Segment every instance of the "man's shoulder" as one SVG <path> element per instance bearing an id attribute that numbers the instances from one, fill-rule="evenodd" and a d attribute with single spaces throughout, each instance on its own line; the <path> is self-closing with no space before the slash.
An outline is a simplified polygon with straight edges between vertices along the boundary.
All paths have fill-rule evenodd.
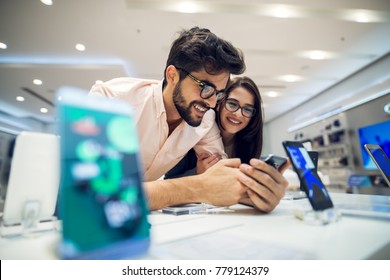
<path id="1" fill-rule="evenodd" d="M 128 88 L 137 87 L 145 87 L 158 84 L 160 82 L 159 80 L 145 79 L 136 78 L 130 77 L 118 77 L 120 78 L 115 78 L 104 83 L 105 84 L 109 86 L 128 87 Z"/>
<path id="2" fill-rule="evenodd" d="M 161 81 L 148 79 L 144 79 L 128 77 L 118 77 L 120 78 L 115 78 L 105 82 L 97 82 L 92 88 L 90 92 L 93 94 L 113 97 L 126 98 L 126 96 L 133 95 L 137 93 L 153 92 L 154 89 L 158 86 Z"/>

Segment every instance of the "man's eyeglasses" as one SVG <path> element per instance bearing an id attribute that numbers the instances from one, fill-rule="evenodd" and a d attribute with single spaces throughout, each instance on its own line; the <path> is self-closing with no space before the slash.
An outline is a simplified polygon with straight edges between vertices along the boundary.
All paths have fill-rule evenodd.
<path id="1" fill-rule="evenodd" d="M 228 98 L 227 100 L 226 98 L 224 105 L 227 110 L 231 112 L 235 112 L 239 109 L 241 108 L 241 112 L 244 117 L 250 118 L 254 116 L 256 112 L 256 109 L 253 107 L 248 105 L 244 106 L 240 106 L 238 101 L 234 99 Z"/>
<path id="2" fill-rule="evenodd" d="M 217 102 L 221 101 L 225 96 L 225 94 L 223 90 L 219 91 L 212 85 L 204 81 L 202 81 L 196 78 L 187 71 L 181 68 L 177 67 L 176 66 L 177 69 L 182 71 L 194 81 L 201 89 L 200 96 L 204 99 L 208 99 L 212 97 L 215 94 L 217 98 Z"/>

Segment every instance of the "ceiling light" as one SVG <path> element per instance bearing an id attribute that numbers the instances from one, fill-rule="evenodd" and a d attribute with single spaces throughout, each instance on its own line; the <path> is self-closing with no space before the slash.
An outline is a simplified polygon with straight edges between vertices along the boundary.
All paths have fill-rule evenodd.
<path id="1" fill-rule="evenodd" d="M 53 5 L 53 1 L 51 0 L 40 0 L 42 3 L 49 6 Z"/>
<path id="2" fill-rule="evenodd" d="M 266 93 L 267 96 L 273 98 L 279 96 L 279 93 L 274 91 L 270 91 Z"/>
<path id="3" fill-rule="evenodd" d="M 280 79 L 287 82 L 296 82 L 302 80 L 302 77 L 294 75 L 284 75 L 286 76 L 281 76 Z"/>
<path id="4" fill-rule="evenodd" d="M 42 83 L 42 80 L 38 79 L 34 79 L 33 82 L 35 85 L 42 85 L 43 81 Z"/>
<path id="5" fill-rule="evenodd" d="M 103 84 L 103 81 L 101 80 L 97 80 L 96 79 L 95 84 Z"/>
<path id="6" fill-rule="evenodd" d="M 316 60 L 320 60 L 325 59 L 326 55 L 325 57 L 325 52 L 321 51 L 311 51 L 309 55 L 310 59 Z"/>
<path id="7" fill-rule="evenodd" d="M 48 109 L 46 108 L 41 108 L 40 111 L 42 113 L 47 113 L 48 111 Z"/>
<path id="8" fill-rule="evenodd" d="M 316 60 L 320 60 L 336 58 L 338 56 L 335 53 L 326 51 L 318 50 L 312 50 L 308 51 L 305 51 L 298 53 L 298 56 L 305 58 Z"/>
<path id="9" fill-rule="evenodd" d="M 177 11 L 183 13 L 197 13 L 199 9 L 197 8 L 199 8 L 197 4 L 193 2 L 185 2 L 177 4 Z"/>
<path id="10" fill-rule="evenodd" d="M 367 15 L 365 14 L 357 14 L 355 20 L 356 22 L 365 23 L 369 22 L 369 19 Z"/>
<path id="11" fill-rule="evenodd" d="M 24 97 L 20 96 L 18 96 L 17 95 L 16 100 L 22 102 L 25 100 Z"/>
<path id="12" fill-rule="evenodd" d="M 381 22 L 387 21 L 381 13 L 377 11 L 365 10 L 347 10 L 342 13 L 342 19 L 350 21 L 362 23 Z"/>
<path id="13" fill-rule="evenodd" d="M 4 43 L 0 42 L 0 49 L 6 49 L 7 47 L 8 46 Z"/>
<path id="14" fill-rule="evenodd" d="M 269 5 L 265 5 L 265 7 L 264 14 L 272 17 L 283 18 L 296 18 L 304 16 L 302 9 L 298 9 L 297 7 L 290 5 L 283 5 L 275 4 L 277 5 L 271 4 Z"/>
<path id="15" fill-rule="evenodd" d="M 289 13 L 287 9 L 285 8 L 279 7 L 281 8 L 276 8 L 273 12 L 275 17 L 283 18 L 287 18 L 289 15 Z"/>
<path id="16" fill-rule="evenodd" d="M 81 44 L 76 44 L 75 48 L 79 51 L 85 51 L 86 49 L 85 45 Z"/>

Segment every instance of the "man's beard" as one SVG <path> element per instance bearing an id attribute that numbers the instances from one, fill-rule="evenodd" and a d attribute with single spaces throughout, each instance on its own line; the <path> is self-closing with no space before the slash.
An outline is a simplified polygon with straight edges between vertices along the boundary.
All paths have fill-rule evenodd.
<path id="1" fill-rule="evenodd" d="M 174 104 L 182 119 L 186 122 L 191 126 L 196 127 L 200 125 L 202 121 L 202 118 L 197 118 L 199 117 L 192 118 L 191 115 L 191 110 L 193 106 L 198 102 L 194 101 L 192 101 L 186 108 L 186 102 L 181 90 L 181 83 L 180 83 L 176 85 L 176 86 L 173 93 L 173 100 Z M 204 104 L 201 105 L 203 106 L 208 107 Z"/>

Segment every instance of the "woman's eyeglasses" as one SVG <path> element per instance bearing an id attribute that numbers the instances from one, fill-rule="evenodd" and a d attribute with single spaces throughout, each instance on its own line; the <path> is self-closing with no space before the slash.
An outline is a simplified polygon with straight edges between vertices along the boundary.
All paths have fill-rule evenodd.
<path id="1" fill-rule="evenodd" d="M 239 109 L 241 109 L 241 112 L 243 116 L 249 118 L 253 117 L 256 112 L 256 110 L 254 107 L 246 105 L 247 106 L 240 106 L 238 101 L 234 99 L 229 99 L 229 98 L 225 100 L 224 105 L 227 110 L 231 112 L 235 112 Z"/>
<path id="2" fill-rule="evenodd" d="M 218 91 L 215 87 L 216 86 L 211 85 L 208 83 L 204 81 L 202 81 L 198 79 L 192 75 L 187 71 L 181 68 L 177 67 L 176 66 L 177 69 L 182 71 L 194 81 L 201 89 L 200 96 L 204 99 L 208 99 L 212 97 L 215 94 L 217 98 L 217 102 L 221 101 L 225 96 L 225 94 L 223 90 L 222 91 Z"/>

